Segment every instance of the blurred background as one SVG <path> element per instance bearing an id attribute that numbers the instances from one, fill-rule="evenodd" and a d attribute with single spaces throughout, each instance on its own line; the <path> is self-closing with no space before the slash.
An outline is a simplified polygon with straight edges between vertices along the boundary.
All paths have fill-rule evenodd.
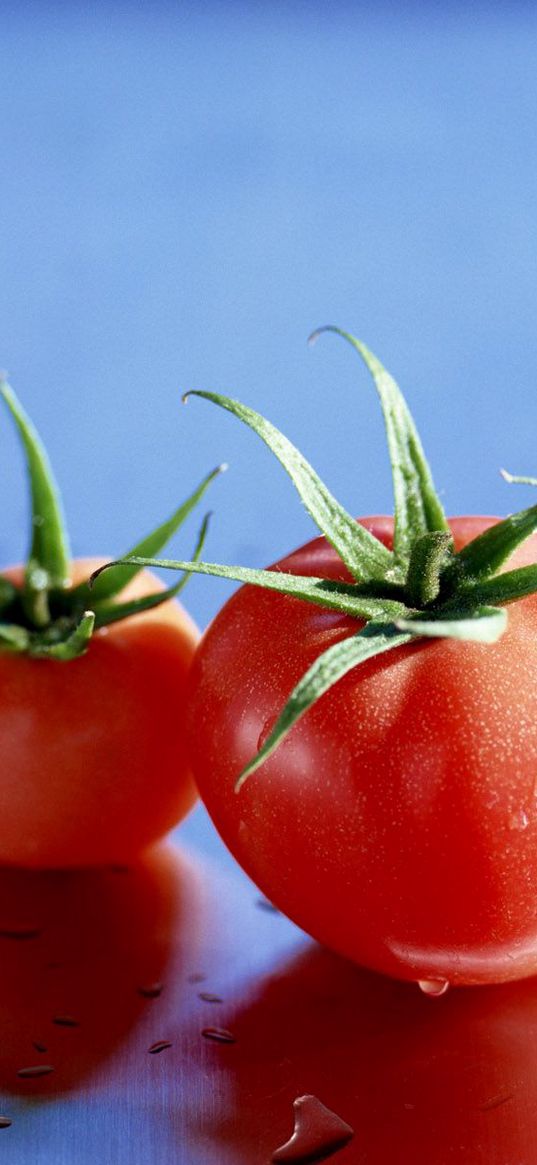
<path id="1" fill-rule="evenodd" d="M 195 386 L 234 394 L 265 413 L 300 446 L 344 504 L 356 514 L 392 510 L 391 485 L 378 402 L 356 355 L 333 336 L 308 349 L 305 338 L 315 326 L 334 321 L 365 339 L 400 381 L 414 412 L 448 512 L 504 513 L 531 503 L 531 490 L 504 484 L 497 469 L 537 474 L 537 152 L 537 9 L 531 4 L 298 2 L 114 3 L 43 3 L 1 3 L 0 361 L 45 439 L 65 498 L 74 552 L 119 553 L 166 516 L 212 466 L 225 459 L 231 470 L 212 487 L 209 505 L 215 512 L 205 556 L 211 560 L 265 565 L 315 533 L 287 478 L 260 441 L 234 419 L 203 400 L 180 406 L 180 391 Z M 27 540 L 27 506 L 19 451 L 6 415 L 0 418 L 1 558 L 20 558 Z M 193 579 L 184 600 L 204 627 L 231 589 L 218 580 Z M 192 519 L 172 544 L 176 557 L 190 556 L 197 527 Z"/>

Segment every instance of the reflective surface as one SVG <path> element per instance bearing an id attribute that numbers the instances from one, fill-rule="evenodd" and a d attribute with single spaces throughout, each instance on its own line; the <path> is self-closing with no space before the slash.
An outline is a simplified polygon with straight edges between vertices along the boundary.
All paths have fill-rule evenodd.
<path id="1" fill-rule="evenodd" d="M 204 830 L 215 856 L 201 858 L 168 844 L 131 870 L 39 875 L 4 871 L 0 878 L 0 1115 L 11 1118 L 11 1126 L 0 1129 L 1 1154 L 10 1164 L 85 1165 L 95 1161 L 133 1165 L 264 1165 L 292 1132 L 294 1098 L 310 1092 L 355 1129 L 354 1138 L 332 1159 L 358 1165 L 447 1165 L 534 1165 L 537 1153 L 537 981 L 448 993 L 437 999 L 355 967 L 317 946 L 268 905 L 224 853 L 200 809 L 185 835 Z M 53 1067 L 47 1075 L 19 1075 L 20 1069 Z M 233 1041 L 203 1035 L 209 1030 L 231 1034 Z"/>

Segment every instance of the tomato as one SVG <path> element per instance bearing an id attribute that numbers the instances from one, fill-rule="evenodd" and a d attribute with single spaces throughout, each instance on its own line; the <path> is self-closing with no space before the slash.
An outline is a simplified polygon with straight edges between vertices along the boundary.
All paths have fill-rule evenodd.
<path id="1" fill-rule="evenodd" d="M 184 695 L 186 675 L 199 637 L 195 624 L 177 600 L 168 600 L 161 605 L 95 631 L 85 654 L 66 663 L 0 651 L 0 730 L 1 752 L 0 787 L 0 863 L 30 867 L 69 867 L 128 861 L 170 829 L 191 808 L 196 794 L 184 748 Z M 161 582 L 148 572 L 141 573 L 122 591 L 121 601 L 164 590 Z M 102 560 L 85 559 L 72 564 L 72 583 L 83 581 Z M 22 581 L 22 567 L 4 572 L 16 585 Z"/>
<path id="2" fill-rule="evenodd" d="M 188 394 L 207 399 L 246 424 L 269 447 L 287 473 L 322 536 L 265 571 L 240 566 L 135 557 L 132 562 L 225 577 L 247 584 L 221 610 L 199 647 L 188 682 L 187 734 L 193 772 L 210 813 L 228 846 L 270 900 L 321 942 L 367 966 L 419 983 L 428 994 L 442 994 L 448 985 L 508 980 L 537 973 L 537 504 L 505 518 L 446 518 L 411 412 L 396 382 L 364 343 L 333 325 L 314 333 L 336 332 L 350 344 L 370 371 L 384 415 L 394 488 L 394 517 L 355 520 L 332 494 L 297 447 L 264 416 L 236 399 L 205 391 Z M 537 486 L 537 479 L 503 474 L 512 483 Z"/>
<path id="3" fill-rule="evenodd" d="M 186 676 L 200 634 L 176 599 L 188 575 L 167 590 L 155 576 L 121 560 L 100 582 L 90 577 L 103 561 L 91 559 L 72 560 L 60 495 L 44 445 L 10 385 L 0 375 L 0 398 L 13 420 L 24 454 L 31 501 L 31 534 L 27 563 L 0 572 L 0 864 L 36 868 L 76 867 L 130 861 L 176 824 L 192 806 L 196 793 L 185 752 L 183 700 Z M 138 542 L 130 554 L 157 552 L 178 530 L 223 467 L 219 466 L 205 477 L 189 497 L 169 517 Z M 200 555 L 209 522 L 203 519 L 194 555 Z"/>
<path id="4" fill-rule="evenodd" d="M 400 978 L 422 981 L 425 990 L 441 992 L 446 983 L 469 984 L 518 978 L 537 972 L 537 598 L 534 594 L 510 605 L 506 632 L 493 644 L 448 639 L 418 639 L 356 666 L 319 698 L 237 793 L 236 779 L 268 735 L 295 684 L 324 649 L 356 633 L 358 620 L 296 598 L 245 585 L 226 603 L 202 639 L 188 680 L 187 728 L 191 762 L 200 793 L 225 843 L 265 895 L 294 921 L 322 943 L 360 963 Z M 317 538 L 275 565 L 280 572 L 352 581 L 340 558 L 324 538 Z M 459 517 L 450 521 L 456 551 L 496 523 L 493 518 Z M 537 535 L 531 535 L 510 559 L 509 569 L 537 562 Z M 360 520 L 386 547 L 391 545 L 393 522 L 386 517 Z"/>

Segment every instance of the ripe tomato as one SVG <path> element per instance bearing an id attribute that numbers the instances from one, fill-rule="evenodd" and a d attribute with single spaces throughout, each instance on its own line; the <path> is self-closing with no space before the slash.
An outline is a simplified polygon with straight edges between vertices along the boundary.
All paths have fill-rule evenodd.
<path id="1" fill-rule="evenodd" d="M 42 440 L 9 384 L 0 376 L 0 399 L 8 410 L 22 446 L 31 501 L 31 535 L 27 563 L 0 573 L 0 864 L 33 867 L 69 867 L 129 861 L 176 824 L 193 803 L 195 791 L 185 754 L 183 700 L 186 674 L 199 637 L 195 625 L 175 599 L 184 585 L 186 575 L 167 591 L 156 577 L 135 567 L 115 569 L 96 585 L 89 576 L 103 563 L 91 559 L 72 562 L 59 491 Z M 202 480 L 195 490 L 171 515 L 136 544 L 134 550 L 145 554 L 159 551 L 183 523 L 223 467 L 219 466 Z M 199 532 L 194 557 L 200 555 L 209 523 L 206 515 Z"/>
<path id="2" fill-rule="evenodd" d="M 384 415 L 394 486 L 394 518 L 353 519 L 332 494 L 300 451 L 265 417 L 235 399 L 204 391 L 187 394 L 205 398 L 238 418 L 262 439 L 285 469 L 322 536 L 266 571 L 212 563 L 157 560 L 142 554 L 129 558 L 137 566 L 158 565 L 233 579 L 246 584 L 219 614 L 200 646 L 189 680 L 188 728 L 191 759 L 200 790 L 227 844 L 268 897 L 319 940 L 362 963 L 406 979 L 417 979 L 425 992 L 441 994 L 449 983 L 495 982 L 537 973 L 537 505 L 532 505 L 505 518 L 446 518 L 414 421 L 397 383 L 362 341 L 331 325 L 316 332 L 337 332 L 355 349 L 371 374 Z M 512 482 L 537 486 L 537 478 L 505 476 Z"/>
<path id="3" fill-rule="evenodd" d="M 193 621 L 176 600 L 170 600 L 157 607 L 95 631 L 85 654 L 66 663 L 0 651 L 0 729 L 1 751 L 0 788 L 0 863 L 33 867 L 69 867 L 128 861 L 170 829 L 190 808 L 196 795 L 184 747 L 184 693 L 186 676 L 199 636 Z M 141 573 L 121 593 L 121 602 L 164 589 L 160 581 L 148 572 Z M 72 564 L 72 583 L 81 582 L 103 561 L 85 559 Z M 23 568 L 13 568 L 4 575 L 20 586 Z"/>
<path id="4" fill-rule="evenodd" d="M 315 938 L 360 963 L 401 978 L 422 981 L 428 991 L 441 991 L 446 981 L 463 984 L 519 978 L 537 972 L 537 597 L 533 595 L 510 605 L 508 628 L 498 642 L 486 644 L 445 638 L 419 639 L 363 663 L 337 682 L 306 713 L 258 771 L 235 793 L 236 779 L 267 736 L 295 684 L 324 649 L 355 633 L 359 624 L 351 617 L 257 587 L 243 586 L 225 605 L 203 638 L 190 673 L 187 711 L 190 755 L 199 790 L 227 846 L 268 898 Z M 338 554 L 319 537 L 275 565 L 280 572 L 352 581 Z M 493 518 L 461 517 L 450 521 L 456 551 L 497 521 Z M 537 562 L 537 535 L 530 536 L 509 561 L 509 569 Z M 390 547 L 393 525 L 389 518 L 366 518 L 361 523 Z"/>

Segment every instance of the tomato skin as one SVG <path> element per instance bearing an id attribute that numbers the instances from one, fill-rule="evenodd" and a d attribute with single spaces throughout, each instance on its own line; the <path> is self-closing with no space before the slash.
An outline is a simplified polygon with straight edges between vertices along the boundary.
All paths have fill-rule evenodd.
<path id="1" fill-rule="evenodd" d="M 236 779 L 272 726 L 295 683 L 320 652 L 358 629 L 352 618 L 253 587 L 242 587 L 224 606 L 201 641 L 189 678 L 188 729 L 192 767 L 203 799 L 226 844 L 267 897 L 316 939 L 359 963 L 407 980 L 445 979 L 458 984 L 502 981 L 537 973 L 537 597 L 510 604 L 508 630 L 494 646 L 446 640 L 420 640 L 369 661 L 340 680 L 307 713 L 259 770 L 235 793 Z M 317 538 L 275 565 L 279 570 L 348 579 L 340 559 L 325 540 Z M 458 549 L 498 519 L 491 518 L 455 518 L 450 523 Z M 532 536 L 510 560 L 507 569 L 537 561 L 537 536 Z M 389 546 L 393 530 L 390 518 L 360 519 Z"/>
<path id="2" fill-rule="evenodd" d="M 181 604 L 172 601 L 96 632 L 85 655 L 66 663 L 0 652 L 0 864 L 36 868 L 76 867 L 129 861 L 170 829 L 190 808 L 197 797 L 184 747 L 184 695 L 186 675 L 200 634 Z M 142 572 L 122 591 L 121 600 L 162 589 L 162 582 L 148 572 Z M 84 559 L 73 563 L 72 583 L 87 578 L 103 559 Z M 3 572 L 15 582 L 21 582 L 22 568 L 16 567 Z"/>

